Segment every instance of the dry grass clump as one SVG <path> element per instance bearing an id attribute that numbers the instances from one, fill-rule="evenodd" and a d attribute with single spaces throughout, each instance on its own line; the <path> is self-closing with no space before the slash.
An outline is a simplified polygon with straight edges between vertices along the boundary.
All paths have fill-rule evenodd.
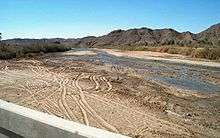
<path id="1" fill-rule="evenodd" d="M 148 50 L 156 52 L 163 52 L 171 54 L 179 54 L 189 56 L 195 58 L 203 58 L 212 60 L 216 60 L 220 59 L 220 47 L 210 47 L 212 48 L 206 47 L 202 47 L 198 48 L 192 47 L 187 47 L 171 46 L 162 46 L 160 47 L 154 47 L 148 48 Z"/>
<path id="2" fill-rule="evenodd" d="M 220 47 L 218 48 L 211 48 L 205 47 L 207 48 L 196 48 L 193 52 L 192 50 L 191 56 L 197 58 L 204 58 L 213 60 L 217 60 L 220 59 Z"/>
<path id="3" fill-rule="evenodd" d="M 220 58 L 220 47 L 211 47 L 205 46 L 207 47 L 202 47 L 184 46 L 169 45 L 159 46 L 128 46 L 124 45 L 126 46 L 112 46 L 111 48 L 119 49 L 123 50 L 140 51 L 148 51 L 159 52 L 173 54 L 179 54 L 192 57 L 195 58 L 203 58 L 213 60 L 219 60 Z"/>

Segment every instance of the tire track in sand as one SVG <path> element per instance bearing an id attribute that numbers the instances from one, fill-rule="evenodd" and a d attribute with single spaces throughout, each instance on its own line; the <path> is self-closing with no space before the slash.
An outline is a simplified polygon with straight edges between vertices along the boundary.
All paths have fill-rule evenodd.
<path id="1" fill-rule="evenodd" d="M 68 84 L 69 80 L 69 79 L 64 80 L 63 78 L 60 78 L 60 85 L 62 89 L 61 94 L 61 100 L 60 98 L 58 102 L 62 110 L 66 113 L 67 117 L 71 120 L 77 121 L 77 118 L 76 117 L 68 105 L 66 99 L 67 89 L 66 91 L 67 87 L 66 89 L 66 84 Z"/>
<path id="2" fill-rule="evenodd" d="M 73 91 L 75 91 L 75 88 L 77 88 L 75 85 L 75 83 L 76 79 L 82 74 L 78 74 L 80 75 L 77 75 L 75 79 L 73 80 L 71 84 L 73 85 L 68 85 L 72 91 L 72 94 L 71 92 L 70 95 L 73 100 L 74 100 L 79 107 L 83 116 L 84 123 L 89 126 L 90 123 L 89 122 L 87 113 L 84 106 L 80 101 L 80 100 L 77 99 L 76 96 L 72 95 L 74 94 Z M 79 94 L 78 92 L 77 95 Z M 90 77 L 91 79 L 91 76 Z"/>
<path id="3" fill-rule="evenodd" d="M 72 95 L 71 96 L 71 97 L 76 103 L 79 107 L 82 113 L 83 117 L 84 123 L 89 126 L 89 122 L 87 113 L 86 112 L 83 107 L 83 106 L 82 102 L 81 104 L 80 101 L 78 101 L 76 97 Z"/>
<path id="4" fill-rule="evenodd" d="M 63 78 L 66 78 L 60 74 L 62 74 L 62 72 L 67 68 L 61 68 L 59 73 L 56 75 L 52 73 L 50 73 L 50 76 L 53 76 L 54 80 L 56 80 L 56 82 L 58 82 L 60 86 L 57 90 L 59 91 L 60 89 L 61 93 L 61 97 L 58 101 L 58 105 L 61 111 L 63 111 L 65 116 L 70 120 L 78 121 L 76 117 L 68 105 L 66 99 L 67 90 L 66 89 L 66 84 L 67 84 L 69 80 L 68 79 L 64 80 Z M 34 68 L 38 69 L 37 70 L 36 72 L 33 68 L 35 67 L 32 67 L 31 70 L 35 73 L 37 77 L 41 77 L 43 75 L 37 72 L 39 72 L 39 71 L 43 73 L 49 73 L 49 70 L 45 68 L 38 66 Z M 54 92 L 49 95 L 51 97 L 54 93 L 55 95 L 56 89 L 55 91 L 55 92 Z M 47 96 L 45 99 L 45 100 L 49 100 Z M 45 103 L 44 101 L 41 102 Z"/>
<path id="5" fill-rule="evenodd" d="M 102 126 L 109 130 L 113 131 L 114 132 L 118 132 L 118 131 L 115 127 L 108 123 L 100 116 L 95 112 L 97 111 L 94 111 L 94 110 L 87 102 L 85 98 L 84 92 L 79 84 L 80 76 L 81 74 L 76 78 L 75 85 L 79 92 L 80 98 L 81 103 L 83 104 L 86 111 L 90 113 L 92 117 L 96 118 Z"/>
<path id="6" fill-rule="evenodd" d="M 95 83 L 95 90 L 97 91 L 100 87 L 100 85 L 98 81 L 97 80 L 95 75 L 94 75 L 91 77 L 92 79 Z"/>
<path id="7" fill-rule="evenodd" d="M 113 90 L 112 89 L 113 87 L 109 81 L 104 77 L 101 78 L 107 83 L 108 87 L 107 91 Z"/>

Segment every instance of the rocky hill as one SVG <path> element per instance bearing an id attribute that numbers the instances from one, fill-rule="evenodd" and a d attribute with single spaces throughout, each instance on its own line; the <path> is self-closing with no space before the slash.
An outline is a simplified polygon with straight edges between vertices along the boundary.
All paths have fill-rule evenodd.
<path id="1" fill-rule="evenodd" d="M 203 42 L 208 43 L 213 45 L 217 45 L 220 46 L 220 23 L 219 23 L 217 24 L 216 24 L 205 30 L 197 34 L 197 40 Z"/>
<path id="2" fill-rule="evenodd" d="M 60 38 L 48 39 L 16 39 L 4 40 L 5 43 L 10 44 L 18 44 L 16 45 L 29 44 L 39 42 L 49 43 L 53 42 L 54 43 L 61 43 L 63 44 L 84 47 L 92 47 L 115 46 L 113 45 L 120 46 L 122 45 L 137 46 L 162 45 L 190 45 L 197 44 L 201 45 L 220 46 L 220 23 L 214 25 L 207 29 L 197 34 L 194 34 L 190 32 L 179 32 L 173 29 L 168 28 L 168 29 L 154 29 L 146 28 L 133 29 L 125 30 L 117 30 L 113 31 L 106 35 L 98 37 L 93 36 L 83 37 L 85 38 L 71 39 L 64 39 Z"/>

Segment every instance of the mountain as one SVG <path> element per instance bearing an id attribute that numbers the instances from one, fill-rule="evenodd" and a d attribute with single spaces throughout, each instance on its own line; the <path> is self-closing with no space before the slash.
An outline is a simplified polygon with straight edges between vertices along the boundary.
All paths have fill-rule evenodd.
<path id="1" fill-rule="evenodd" d="M 197 34 L 197 40 L 200 41 L 204 42 L 209 44 L 216 45 L 220 46 L 220 23 L 219 23 L 217 24 L 216 24 L 205 30 Z"/>
<path id="2" fill-rule="evenodd" d="M 194 37 L 193 34 L 189 33 L 180 33 L 172 29 L 158 29 L 154 30 L 147 28 L 142 28 L 138 29 L 132 29 L 124 31 L 125 30 L 117 30 L 110 33 L 104 36 L 103 36 L 96 38 L 96 40 L 94 44 L 95 48 L 96 46 L 109 45 L 146 45 L 144 46 L 151 45 L 156 45 L 158 44 L 163 45 L 168 44 L 166 45 L 172 44 L 191 43 L 194 41 L 193 38 Z"/>
<path id="3" fill-rule="evenodd" d="M 19 45 L 35 43 L 37 42 L 52 43 L 57 42 L 62 44 L 71 45 L 82 47 L 104 47 L 109 46 L 107 47 L 116 46 L 126 46 L 126 45 L 130 46 L 134 46 L 163 45 L 190 45 L 197 44 L 201 45 L 220 46 L 220 23 L 214 25 L 207 29 L 197 34 L 194 34 L 190 32 L 179 32 L 175 30 L 170 28 L 160 29 L 156 29 L 144 28 L 124 30 L 118 29 L 120 30 L 115 30 L 106 35 L 100 36 L 101 37 L 90 36 L 82 38 L 72 39 L 64 39 L 60 38 L 48 39 L 16 39 L 4 40 L 5 43 L 10 44 L 15 44 Z"/>

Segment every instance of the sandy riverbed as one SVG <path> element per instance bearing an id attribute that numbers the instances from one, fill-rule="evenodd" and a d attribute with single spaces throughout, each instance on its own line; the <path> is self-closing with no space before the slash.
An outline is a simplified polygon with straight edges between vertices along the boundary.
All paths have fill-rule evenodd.
<path id="1" fill-rule="evenodd" d="M 138 55 L 138 52 L 126 54 L 122 52 L 113 50 L 103 50 L 114 55 L 109 55 L 89 50 L 83 52 L 79 51 L 73 51 L 62 54 L 49 54 L 39 58 L 16 60 L 0 61 L 0 98 L 20 105 L 51 114 L 73 121 L 119 133 L 133 137 L 217 137 L 220 135 L 219 130 L 220 114 L 220 97 L 218 93 L 204 93 L 189 91 L 180 91 L 175 87 L 162 84 L 156 80 L 146 79 L 147 76 L 157 75 L 178 77 L 178 73 L 183 76 L 191 75 L 206 79 L 213 83 L 219 83 L 219 77 L 212 73 L 207 76 L 202 69 L 186 68 L 181 66 L 176 68 L 177 65 L 172 65 L 139 60 L 126 58 L 117 58 L 117 56 L 131 56 L 145 59 L 147 55 Z M 145 76 L 138 71 L 146 70 Z M 183 73 L 181 68 L 188 71 Z"/>
<path id="2" fill-rule="evenodd" d="M 219 67 L 220 69 L 220 63 L 218 62 L 214 62 L 209 60 L 205 60 L 199 59 L 201 60 L 191 58 L 190 60 L 189 57 L 176 54 L 172 54 L 156 52 L 144 51 L 125 51 L 109 49 L 101 49 L 101 51 L 104 51 L 110 54 L 117 56 L 123 56 L 139 58 L 152 60 L 167 61 L 172 62 L 185 64 L 200 65 L 212 67 Z"/>

